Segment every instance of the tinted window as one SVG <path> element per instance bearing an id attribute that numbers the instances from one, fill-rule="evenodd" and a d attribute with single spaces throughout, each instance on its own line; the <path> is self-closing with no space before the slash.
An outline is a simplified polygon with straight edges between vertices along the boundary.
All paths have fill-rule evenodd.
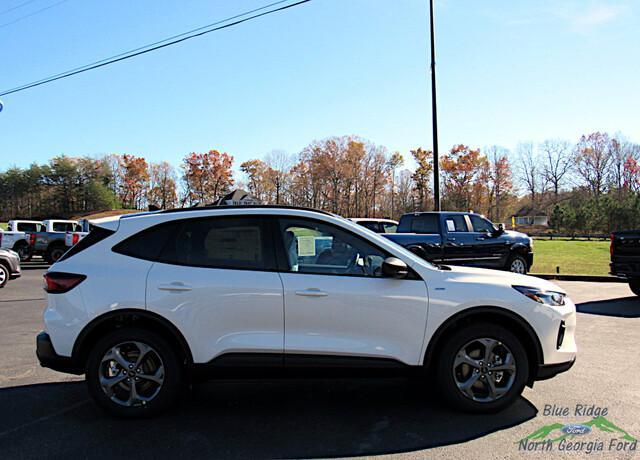
<path id="1" fill-rule="evenodd" d="M 134 235 L 113 247 L 113 251 L 133 257 L 149 260 L 158 260 L 160 253 L 166 244 L 170 237 L 175 237 L 178 226 L 175 221 L 155 226 Z M 88 238 L 96 230 L 94 230 L 77 244 L 80 244 Z"/>
<path id="2" fill-rule="evenodd" d="M 17 226 L 17 231 L 26 232 L 37 232 L 41 231 L 41 225 L 36 223 L 18 223 Z"/>
<path id="3" fill-rule="evenodd" d="M 467 225 L 463 215 L 450 215 L 446 217 L 445 222 L 446 228 L 448 233 L 457 232 L 469 232 Z"/>
<path id="4" fill-rule="evenodd" d="M 379 224 L 377 222 L 367 221 L 362 221 L 358 222 L 358 224 L 364 227 L 377 233 L 381 233 L 380 232 Z"/>
<path id="5" fill-rule="evenodd" d="M 75 231 L 76 227 L 77 226 L 73 223 L 61 222 L 55 222 L 52 224 L 52 228 L 54 232 L 70 232 Z"/>
<path id="6" fill-rule="evenodd" d="M 58 261 L 63 261 L 84 250 L 104 239 L 113 234 L 114 231 L 106 229 L 99 227 L 95 227 L 87 236 L 82 239 L 75 245 L 64 254 Z"/>
<path id="7" fill-rule="evenodd" d="M 492 223 L 485 219 L 475 215 L 469 215 L 473 229 L 474 233 L 475 232 L 487 233 L 495 231 Z"/>
<path id="8" fill-rule="evenodd" d="M 384 229 L 384 233 L 396 233 L 398 225 L 393 223 L 382 223 L 383 229 Z"/>
<path id="9" fill-rule="evenodd" d="M 439 233 L 439 227 L 438 222 L 439 216 L 435 214 L 427 214 L 413 217 L 411 225 L 411 232 L 416 233 Z"/>
<path id="10" fill-rule="evenodd" d="M 202 267 L 218 268 L 263 269 L 267 268 L 265 252 L 265 236 L 264 225 L 254 218 L 221 218 L 190 219 L 183 221 L 174 237 L 169 239 L 159 258 L 163 262 Z"/>
<path id="11" fill-rule="evenodd" d="M 382 263 L 387 256 L 385 252 L 377 248 L 366 241 L 350 233 L 335 226 L 313 221 L 290 219 L 284 219 L 279 222 L 290 272 L 322 274 L 378 277 L 382 276 L 381 269 Z"/>

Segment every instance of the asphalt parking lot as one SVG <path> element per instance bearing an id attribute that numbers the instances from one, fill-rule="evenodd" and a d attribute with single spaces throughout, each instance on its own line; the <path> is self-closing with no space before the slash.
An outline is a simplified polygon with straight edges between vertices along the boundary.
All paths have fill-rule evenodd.
<path id="1" fill-rule="evenodd" d="M 523 451 L 519 439 L 553 423 L 569 424 L 588 421 L 606 408 L 606 419 L 633 437 L 640 437 L 640 356 L 637 350 L 640 339 L 640 303 L 623 283 L 559 282 L 578 305 L 578 362 L 569 372 L 547 381 L 537 382 L 516 404 L 504 412 L 487 417 L 455 413 L 442 406 L 428 385 L 399 379 L 380 380 L 220 381 L 195 386 L 174 411 L 156 419 L 124 422 L 103 414 L 90 400 L 81 379 L 40 368 L 35 357 L 35 336 L 42 328 L 41 315 L 45 301 L 41 285 L 42 269 L 26 269 L 22 278 L 12 282 L 0 292 L 0 458 L 64 457 L 207 458 L 266 458 L 343 457 L 387 454 L 402 458 L 506 458 L 543 456 L 547 458 L 584 458 L 586 451 Z M 622 434 L 594 428 L 583 441 L 603 441 L 603 450 L 588 455 L 616 458 L 633 457 L 637 450 L 610 448 L 611 440 L 620 438 Z M 549 413 L 551 407 L 568 408 L 569 414 Z M 584 406 L 585 413 L 575 414 L 578 404 Z"/>

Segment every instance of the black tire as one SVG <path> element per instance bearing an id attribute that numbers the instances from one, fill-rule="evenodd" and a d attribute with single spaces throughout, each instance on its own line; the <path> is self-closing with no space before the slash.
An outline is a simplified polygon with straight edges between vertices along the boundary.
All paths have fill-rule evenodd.
<path id="1" fill-rule="evenodd" d="M 19 255 L 21 263 L 22 262 L 26 262 L 30 260 L 32 256 L 31 251 L 31 250 L 28 244 L 24 243 L 19 243 L 15 245 L 14 246 L 13 250 Z"/>
<path id="2" fill-rule="evenodd" d="M 508 260 L 507 264 L 505 268 L 508 271 L 521 274 L 527 274 L 528 270 L 527 262 L 523 256 L 517 254 L 513 254 Z"/>
<path id="3" fill-rule="evenodd" d="M 178 355 L 171 347 L 163 337 L 156 333 L 144 329 L 132 328 L 124 328 L 113 331 L 101 339 L 91 350 L 86 365 L 86 381 L 90 395 L 98 405 L 109 413 L 118 417 L 127 418 L 137 418 L 154 416 L 167 410 L 176 403 L 183 387 L 183 369 Z M 157 392 L 150 401 L 141 402 L 137 405 L 129 406 L 122 405 L 110 398 L 102 387 L 100 380 L 100 374 L 104 369 L 102 361 L 107 352 L 120 344 L 129 342 L 141 342 L 151 347 L 160 359 L 164 367 L 163 381 Z M 145 384 L 144 378 L 137 384 Z M 118 391 L 129 391 L 124 389 L 118 387 Z M 122 382 L 125 387 L 127 382 Z"/>
<path id="4" fill-rule="evenodd" d="M 46 252 L 45 257 L 46 261 L 50 264 L 55 263 L 67 250 L 66 246 L 60 244 L 56 244 L 49 247 Z"/>
<path id="5" fill-rule="evenodd" d="M 10 276 L 10 272 L 6 265 L 3 264 L 5 263 L 0 263 L 0 288 L 4 288 L 7 283 L 8 283 Z"/>
<path id="6" fill-rule="evenodd" d="M 640 296 L 640 280 L 630 280 L 629 283 L 629 287 L 632 292 L 637 296 Z"/>
<path id="7" fill-rule="evenodd" d="M 478 413 L 492 413 L 500 411 L 512 404 L 521 394 L 528 379 L 529 373 L 529 364 L 526 352 L 520 341 L 508 330 L 501 326 L 488 323 L 479 323 L 464 327 L 450 335 L 438 350 L 438 358 L 435 369 L 438 388 L 444 398 L 454 407 L 465 412 Z M 456 382 L 454 364 L 459 351 L 468 343 L 483 338 L 497 340 L 502 345 L 506 346 L 510 351 L 515 362 L 515 374 L 510 388 L 501 396 L 491 401 L 485 402 L 479 402 L 464 394 Z M 484 380 L 478 383 L 482 389 Z M 493 378 L 487 375 L 481 378 Z M 506 372 L 504 376 L 508 379 Z"/>

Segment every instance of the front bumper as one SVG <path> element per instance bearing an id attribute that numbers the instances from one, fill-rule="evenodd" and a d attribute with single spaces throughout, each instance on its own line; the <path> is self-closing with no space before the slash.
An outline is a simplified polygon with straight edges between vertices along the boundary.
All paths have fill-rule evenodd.
<path id="1" fill-rule="evenodd" d="M 534 257 L 534 256 L 533 252 L 528 252 L 528 253 L 524 255 L 527 264 L 527 268 L 529 271 L 532 265 L 533 265 Z"/>
<path id="2" fill-rule="evenodd" d="M 543 365 L 539 365 L 535 381 L 536 380 L 544 380 L 552 378 L 559 374 L 567 371 L 573 366 L 575 362 L 575 357 L 573 360 L 563 363 Z"/>
<path id="3" fill-rule="evenodd" d="M 41 366 L 60 372 L 79 375 L 85 373 L 82 367 L 77 365 L 72 358 L 60 356 L 56 352 L 54 348 L 49 335 L 43 331 L 38 334 L 36 338 L 36 354 Z"/>

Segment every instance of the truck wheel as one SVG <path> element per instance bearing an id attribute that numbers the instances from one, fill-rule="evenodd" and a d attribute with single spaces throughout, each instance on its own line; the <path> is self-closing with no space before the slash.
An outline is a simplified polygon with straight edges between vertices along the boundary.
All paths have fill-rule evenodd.
<path id="1" fill-rule="evenodd" d="M 7 283 L 10 277 L 10 273 L 9 270 L 4 264 L 0 263 L 0 288 L 3 288 Z"/>
<path id="2" fill-rule="evenodd" d="M 629 287 L 633 293 L 637 296 L 640 296 L 640 280 L 630 280 L 629 283 Z"/>
<path id="3" fill-rule="evenodd" d="M 16 244 L 13 249 L 19 255 L 21 263 L 22 262 L 26 262 L 30 260 L 31 258 L 31 251 L 28 245 L 29 244 Z"/>
<path id="4" fill-rule="evenodd" d="M 487 323 L 478 323 L 462 328 L 449 337 L 441 348 L 436 366 L 437 381 L 439 389 L 447 401 L 457 408 L 467 412 L 482 413 L 490 413 L 500 411 L 513 403 L 521 394 L 528 379 L 529 367 L 527 355 L 520 341 L 507 329 L 498 325 Z"/>
<path id="5" fill-rule="evenodd" d="M 515 254 L 510 257 L 506 267 L 507 270 L 514 273 L 523 274 L 527 274 L 527 263 L 525 259 L 520 255 Z"/>
<path id="6" fill-rule="evenodd" d="M 66 251 L 66 247 L 60 245 L 56 245 L 54 246 L 49 248 L 46 253 L 45 257 L 47 262 L 51 264 L 55 263 Z"/>
<path id="7" fill-rule="evenodd" d="M 128 418 L 136 418 L 155 415 L 166 410 L 177 401 L 182 385 L 182 369 L 178 356 L 168 343 L 158 334 L 144 329 L 134 328 L 122 328 L 111 332 L 101 339 L 91 350 L 86 366 L 86 381 L 89 392 L 98 405 L 113 415 Z"/>

